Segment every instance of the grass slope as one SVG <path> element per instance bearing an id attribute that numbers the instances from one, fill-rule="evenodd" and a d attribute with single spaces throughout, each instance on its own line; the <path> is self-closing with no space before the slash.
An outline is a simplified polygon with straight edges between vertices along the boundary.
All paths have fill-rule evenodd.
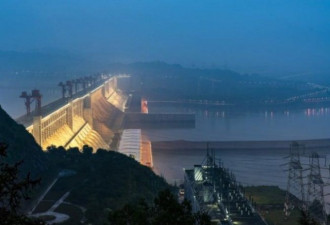
<path id="1" fill-rule="evenodd" d="M 278 187 L 276 186 L 251 186 L 245 188 L 246 196 L 252 196 L 253 200 L 257 205 L 258 210 L 265 219 L 269 225 L 298 225 L 298 221 L 301 214 L 299 210 L 295 209 L 289 217 L 285 218 L 283 210 L 286 192 Z"/>

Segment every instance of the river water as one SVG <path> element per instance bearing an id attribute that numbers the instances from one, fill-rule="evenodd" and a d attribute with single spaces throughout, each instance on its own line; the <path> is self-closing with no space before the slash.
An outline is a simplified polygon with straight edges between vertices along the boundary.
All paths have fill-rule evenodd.
<path id="1" fill-rule="evenodd" d="M 219 106 L 215 107 L 202 105 L 176 104 L 169 104 L 149 103 L 149 113 L 156 113 L 172 112 L 177 113 L 194 113 L 196 117 L 195 129 L 174 129 L 152 130 L 145 130 L 152 141 L 167 140 L 180 140 L 178 139 L 197 141 L 220 141 L 243 140 L 296 140 L 313 139 L 330 138 L 330 107 L 303 108 L 279 109 L 243 108 L 235 106 Z"/>
<path id="2" fill-rule="evenodd" d="M 144 133 L 149 137 L 151 141 L 167 141 L 180 140 L 203 141 L 224 141 L 247 140 L 296 140 L 311 139 L 330 138 L 330 108 L 324 107 L 289 109 L 281 109 L 273 110 L 256 108 L 244 109 L 237 107 L 220 106 L 216 107 L 209 106 L 183 105 L 177 104 L 167 105 L 149 103 L 149 112 L 173 112 L 196 113 L 196 121 L 195 128 L 189 129 L 154 129 L 144 130 Z M 216 157 L 220 159 L 227 168 L 231 169 L 236 176 L 238 181 L 245 185 L 277 185 L 284 189 L 286 188 L 287 180 L 287 162 L 288 150 L 251 149 L 229 150 L 216 150 Z M 154 168 L 157 173 L 163 176 L 171 183 L 181 183 L 183 179 L 183 168 L 191 168 L 196 164 L 200 164 L 206 156 L 206 149 L 195 150 L 167 150 L 153 149 Z M 328 164 L 323 158 L 320 162 L 323 176 L 327 182 L 329 175 Z M 320 155 L 329 156 L 330 152 L 328 149 L 318 149 L 317 151 Z M 308 160 L 309 150 L 307 148 L 305 157 L 301 159 L 307 166 Z"/>

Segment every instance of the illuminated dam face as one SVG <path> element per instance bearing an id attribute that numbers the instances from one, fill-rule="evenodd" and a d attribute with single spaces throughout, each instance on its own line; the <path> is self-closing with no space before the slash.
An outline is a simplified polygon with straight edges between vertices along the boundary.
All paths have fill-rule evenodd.
<path id="1" fill-rule="evenodd" d="M 77 147 L 81 150 L 84 145 L 92 146 L 95 152 L 98 148 L 109 149 L 115 131 L 119 129 L 124 118 L 124 110 L 128 97 L 122 93 L 117 88 L 117 81 L 118 77 L 112 77 L 103 84 L 92 91 L 81 97 L 69 101 L 68 103 L 52 112 L 46 116 L 34 116 L 32 124 L 26 128 L 45 151 L 49 145 L 62 146 L 66 148 Z"/>

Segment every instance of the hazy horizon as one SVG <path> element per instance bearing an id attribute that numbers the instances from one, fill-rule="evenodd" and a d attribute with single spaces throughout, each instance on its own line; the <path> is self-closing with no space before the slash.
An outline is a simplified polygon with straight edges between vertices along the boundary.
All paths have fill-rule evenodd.
<path id="1" fill-rule="evenodd" d="M 66 52 L 87 57 L 94 60 L 98 60 L 127 63 L 139 61 L 163 61 L 169 63 L 176 63 L 191 67 L 227 68 L 235 71 L 279 76 L 301 74 L 326 74 L 330 72 L 330 2 L 305 0 L 297 1 L 271 0 L 267 1 L 255 0 L 248 1 L 238 0 L 177 1 L 123 0 L 104 1 L 70 0 L 47 1 L 35 0 L 23 1 L 13 0 L 0 2 L 0 27 L 2 31 L 0 38 L 0 50 L 19 51 Z"/>

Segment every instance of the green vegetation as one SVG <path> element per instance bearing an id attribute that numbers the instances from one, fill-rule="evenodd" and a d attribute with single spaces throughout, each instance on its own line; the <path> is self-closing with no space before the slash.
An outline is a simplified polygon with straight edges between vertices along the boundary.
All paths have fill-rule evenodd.
<path id="1" fill-rule="evenodd" d="M 301 214 L 301 216 L 299 220 L 299 224 L 302 225 L 321 225 L 307 212 L 302 211 Z"/>
<path id="2" fill-rule="evenodd" d="M 268 209 L 270 210 L 266 211 L 261 210 L 262 214 L 268 223 L 270 225 L 296 225 L 300 224 L 299 221 L 301 214 L 300 210 L 296 209 L 294 209 L 290 216 L 286 218 L 284 215 L 283 209 Z"/>
<path id="3" fill-rule="evenodd" d="M 15 163 L 24 159 L 24 163 L 21 165 L 21 169 L 22 175 L 26 175 L 25 171 L 29 171 L 33 177 L 36 177 L 47 169 L 47 162 L 45 154 L 42 151 L 39 145 L 35 141 L 32 135 L 26 131 L 25 126 L 19 125 L 0 107 L 0 142 L 4 142 L 8 145 L 7 154 L 5 161 L 9 163 Z"/>
<path id="4" fill-rule="evenodd" d="M 7 145 L 0 143 L 0 212 L 1 224 L 6 225 L 41 225 L 45 223 L 36 219 L 32 219 L 25 216 L 18 212 L 19 207 L 23 199 L 28 199 L 28 191 L 32 188 L 36 186 L 41 180 L 34 180 L 30 178 L 29 172 L 24 179 L 19 179 L 19 168 L 23 162 L 21 161 L 11 165 L 7 163 L 3 160 L 7 157 Z"/>
<path id="5" fill-rule="evenodd" d="M 55 202 L 56 201 L 41 201 L 38 205 L 34 211 L 34 213 L 39 213 L 44 212 L 50 209 L 51 207 Z"/>
<path id="6" fill-rule="evenodd" d="M 174 197 L 168 192 L 163 192 L 157 197 L 159 191 L 173 188 L 166 183 L 164 179 L 154 174 L 150 168 L 141 165 L 133 159 L 113 151 L 98 150 L 96 154 L 92 154 L 92 149 L 85 145 L 81 153 L 76 147 L 67 151 L 61 147 L 50 147 L 47 153 L 43 152 L 23 126 L 17 125 L 0 107 L 0 141 L 9 143 L 9 147 L 3 145 L 1 164 L 2 169 L 0 182 L 7 182 L 9 178 L 12 186 L 7 186 L 7 189 L 0 189 L 0 202 L 4 207 L 0 208 L 0 219 L 8 217 L 7 221 L 3 219 L 1 224 L 35 224 L 36 221 L 19 214 L 16 210 L 27 196 L 25 191 L 38 182 L 30 178 L 27 172 L 32 171 L 33 175 L 42 177 L 43 182 L 39 192 L 44 189 L 60 174 L 59 179 L 34 212 L 45 212 L 66 193 L 70 194 L 55 211 L 72 216 L 69 220 L 62 224 L 67 225 L 77 225 L 82 221 L 93 224 L 117 224 L 113 221 L 124 219 L 135 220 L 137 215 L 148 215 L 147 222 L 141 224 L 159 224 L 158 221 L 169 221 L 162 224 L 207 224 L 207 216 L 203 214 L 192 214 L 190 206 L 187 202 L 180 204 L 176 202 Z M 293 225 L 298 223 L 300 216 L 299 210 L 295 210 L 289 218 L 285 219 L 282 212 L 285 192 L 274 186 L 263 186 L 259 187 L 246 187 L 246 195 L 252 197 L 257 204 L 259 210 L 265 219 L 271 224 Z M 52 220 L 52 216 L 41 217 L 46 220 Z M 26 172 L 19 174 L 18 167 Z M 127 213 L 133 213 L 130 218 Z M 12 204 L 8 206 L 3 203 Z M 24 159 L 24 163 L 19 160 Z"/>
<path id="7" fill-rule="evenodd" d="M 259 205 L 279 205 L 283 206 L 285 198 L 286 192 L 276 186 L 250 186 L 245 188 L 246 194 L 246 196 L 251 196 L 255 202 Z"/>
<path id="8" fill-rule="evenodd" d="M 37 218 L 43 221 L 47 221 L 45 222 L 50 221 L 54 219 L 55 219 L 55 217 L 51 215 L 44 215 Z"/>
<path id="9" fill-rule="evenodd" d="M 192 213 L 192 209 L 190 203 L 185 200 L 181 203 L 178 203 L 177 199 L 173 195 L 170 190 L 167 189 L 159 193 L 159 195 L 155 198 L 154 202 L 150 207 L 146 202 L 142 200 L 137 204 L 131 205 L 129 204 L 124 206 L 122 209 L 110 212 L 109 219 L 111 225 L 128 225 L 126 224 L 135 225 L 189 225 L 211 225 L 210 217 L 204 213 Z"/>
<path id="10" fill-rule="evenodd" d="M 78 218 L 73 218 L 66 224 L 74 225 L 77 221 L 82 219 L 82 214 L 88 223 L 97 224 L 103 224 L 107 222 L 107 218 L 109 211 L 118 209 L 129 203 L 133 204 L 144 198 L 146 202 L 151 203 L 161 189 L 171 188 L 164 179 L 154 174 L 150 168 L 141 165 L 133 159 L 121 154 L 112 151 L 98 150 L 96 154 L 92 154 L 92 149 L 87 146 L 83 147 L 83 154 L 76 147 L 67 151 L 61 147 L 50 147 L 47 153 L 43 152 L 32 137 L 21 124 L 20 126 L 12 119 L 0 108 L 0 142 L 8 143 L 7 157 L 3 159 L 5 163 L 14 163 L 19 162 L 24 158 L 24 162 L 17 164 L 16 167 L 20 166 L 20 171 L 25 171 L 20 174 L 21 179 L 25 177 L 28 171 L 32 172 L 33 177 L 42 177 L 41 186 L 31 194 L 35 199 L 51 184 L 61 171 L 65 171 L 58 180 L 42 202 L 38 206 L 35 212 L 45 212 L 60 198 L 66 193 L 71 192 L 65 201 L 71 204 L 61 204 L 55 211 L 62 211 L 70 208 L 68 214 L 73 215 L 77 215 Z M 32 205 L 36 204 L 35 200 L 28 202 Z M 15 206 L 23 205 L 21 201 Z M 29 204 L 24 204 L 27 209 Z"/>
<path id="11" fill-rule="evenodd" d="M 69 215 L 70 217 L 71 218 L 60 225 L 76 225 L 81 224 L 81 221 L 84 220 L 84 212 L 82 212 L 82 210 L 76 206 L 69 204 L 62 204 L 54 211 Z"/>
<path id="12" fill-rule="evenodd" d="M 85 216 L 88 222 L 95 224 L 103 224 L 106 220 L 109 211 L 118 209 L 129 203 L 134 204 L 145 198 L 148 203 L 151 203 L 159 191 L 171 187 L 166 183 L 164 179 L 154 174 L 150 168 L 141 165 L 133 159 L 124 155 L 112 151 L 98 150 L 95 154 L 91 154 L 91 149 L 85 146 L 82 154 L 75 148 L 66 151 L 61 147 L 57 148 L 53 147 L 49 148 L 46 154 L 49 161 L 51 163 L 50 167 L 59 170 L 74 171 L 74 173 L 66 176 L 60 177 L 54 186 L 44 198 L 48 201 L 55 201 L 62 197 L 65 193 L 70 192 L 69 196 L 65 201 L 86 209 Z"/>
<path id="13" fill-rule="evenodd" d="M 278 187 L 276 186 L 251 186 L 245 188 L 246 196 L 250 196 L 257 205 L 257 209 L 260 213 L 265 219 L 269 225 L 298 225 L 301 214 L 299 209 L 294 209 L 290 216 L 286 218 L 283 211 L 284 204 L 286 192 Z"/>

